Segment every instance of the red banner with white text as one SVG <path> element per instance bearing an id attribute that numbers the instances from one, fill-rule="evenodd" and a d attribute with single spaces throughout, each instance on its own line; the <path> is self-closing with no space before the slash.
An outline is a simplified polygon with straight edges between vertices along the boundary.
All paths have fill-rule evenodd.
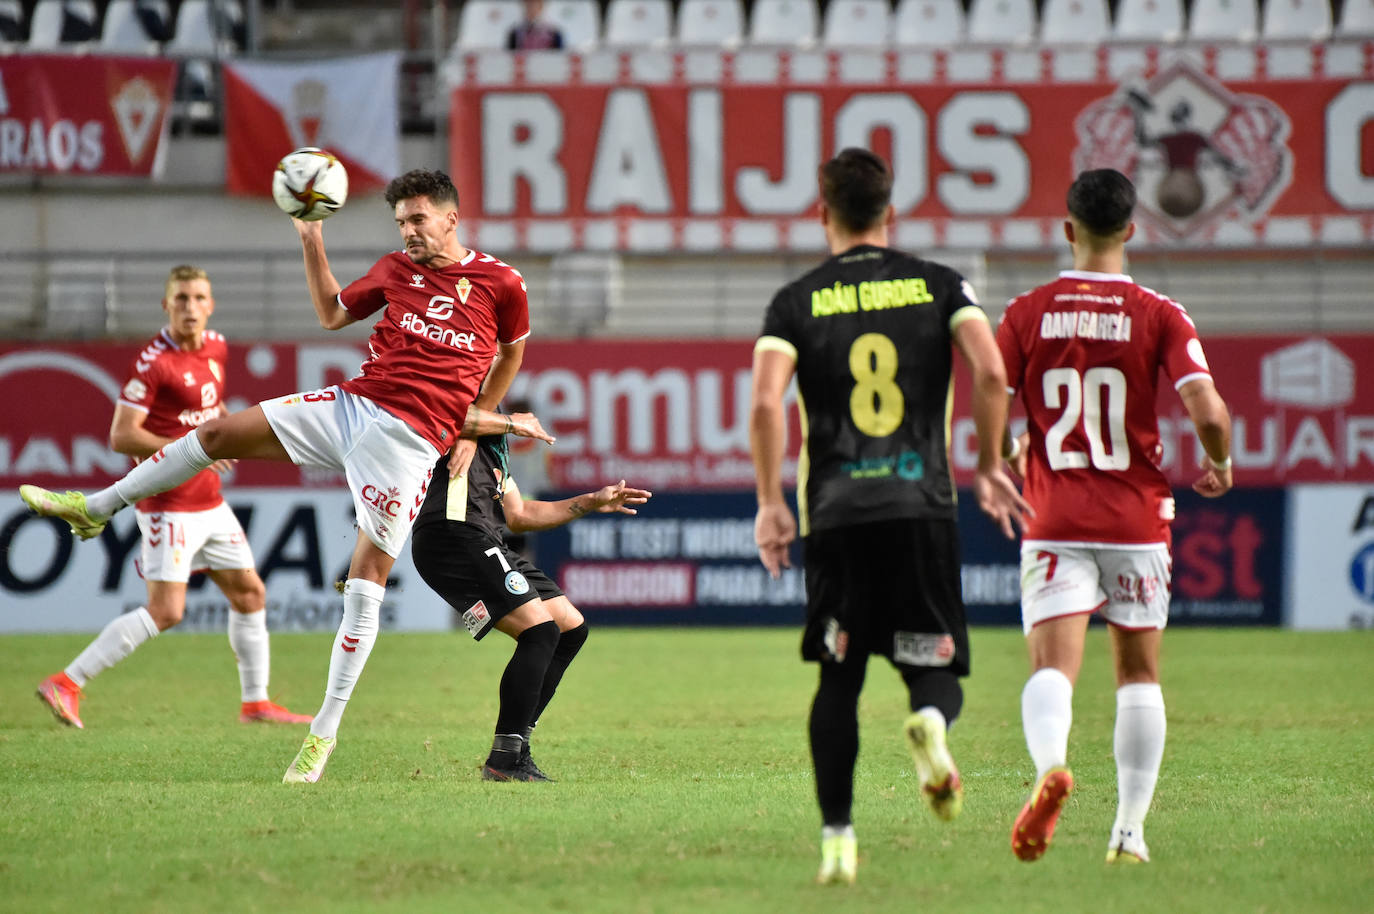
<path id="1" fill-rule="evenodd" d="M 176 62 L 168 60 L 120 57 L 47 55 L 0 55 L 0 173 L 156 177 L 161 173 L 170 121 L 169 117 L 176 77 Z"/>
<path id="2" fill-rule="evenodd" d="M 547 453 L 549 484 L 560 489 L 592 489 L 621 478 L 659 491 L 752 490 L 754 479 L 748 441 L 751 340 L 691 342 L 651 341 L 591 341 L 531 343 L 508 400 L 526 398 L 558 441 Z M 1212 337 L 1204 345 L 1234 419 L 1233 453 L 1237 485 L 1270 487 L 1313 482 L 1374 483 L 1374 334 L 1320 337 Z M 0 384 L 9 395 L 0 399 L 0 489 L 28 482 L 58 488 L 87 488 L 106 484 L 126 470 L 129 460 L 109 451 L 107 439 L 113 405 L 138 346 L 108 344 L 53 344 L 23 348 L 0 345 Z M 362 346 L 314 344 L 233 344 L 226 374 L 230 409 L 240 409 L 267 398 L 333 384 L 356 373 L 365 355 Z M 1159 393 L 1163 463 L 1175 486 L 1192 483 L 1201 452 L 1176 393 L 1164 382 Z M 229 487 L 342 485 L 341 478 L 258 461 L 242 461 Z M 950 448 L 957 479 L 966 485 L 976 461 L 976 436 L 968 408 L 968 383 L 958 382 Z M 794 416 L 790 448 L 794 456 L 799 438 Z"/>
<path id="3" fill-rule="evenodd" d="M 499 249 L 742 250 L 815 249 L 824 241 L 815 217 L 817 166 L 844 146 L 872 147 L 895 163 L 896 244 L 903 247 L 1041 249 L 1057 243 L 1066 187 L 1079 169 L 1112 166 L 1138 185 L 1140 242 L 1162 246 L 1200 243 L 1225 247 L 1358 246 L 1374 240 L 1374 42 L 1344 42 L 1321 46 L 1236 46 L 1172 50 L 1148 48 L 921 51 L 854 54 L 838 51 L 746 51 L 707 56 L 663 51 L 510 60 L 472 53 L 454 69 L 450 124 L 451 161 L 469 233 Z"/>

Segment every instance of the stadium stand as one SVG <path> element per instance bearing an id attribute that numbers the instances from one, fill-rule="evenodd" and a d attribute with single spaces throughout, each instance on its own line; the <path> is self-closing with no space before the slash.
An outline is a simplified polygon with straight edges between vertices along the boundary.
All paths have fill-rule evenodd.
<path id="1" fill-rule="evenodd" d="M 1036 10 L 1033 0 L 972 0 L 968 16 L 968 39 L 973 42 L 993 44 L 1004 43 L 1027 44 L 1033 41 L 1036 35 Z"/>
<path id="2" fill-rule="evenodd" d="M 39 0 L 33 11 L 27 48 L 36 51 L 68 51 L 84 49 L 90 41 L 98 37 L 98 13 L 94 0 Z"/>
<path id="3" fill-rule="evenodd" d="M 672 38 L 672 9 L 669 0 L 611 0 L 606 10 L 605 43 L 613 46 L 664 45 Z"/>
<path id="4" fill-rule="evenodd" d="M 1190 39 L 1201 41 L 1235 40 L 1242 41 L 1254 41 L 1258 36 L 1258 10 L 1255 0 L 1193 0 L 1188 23 L 1188 35 Z"/>
<path id="5" fill-rule="evenodd" d="M 1184 12 L 1182 0 L 1122 0 L 1117 8 L 1113 34 L 1117 40 L 1142 42 L 1147 41 L 1177 42 L 1184 37 Z"/>
<path id="6" fill-rule="evenodd" d="M 708 45 L 734 46 L 742 42 L 746 33 L 743 0 L 680 0 L 677 10 L 677 22 L 676 37 L 679 44 L 686 46 Z"/>
<path id="7" fill-rule="evenodd" d="M 900 0 L 894 14 L 894 37 L 898 46 L 925 47 L 950 46 L 963 40 L 965 36 L 966 22 L 964 10 L 959 0 Z"/>
<path id="8" fill-rule="evenodd" d="M 891 11 L 887 0 L 830 0 L 824 12 L 823 40 L 829 46 L 882 46 L 888 42 L 891 30 Z"/>
<path id="9" fill-rule="evenodd" d="M 505 48 L 508 32 L 522 20 L 521 5 L 505 0 L 468 0 L 461 7 L 457 45 L 462 50 L 472 50 Z"/>
<path id="10" fill-rule="evenodd" d="M 1098 44 L 1108 39 L 1111 32 L 1110 14 L 1105 0 L 1045 0 L 1041 15 L 1041 42 L 1051 45 L 1069 45 Z"/>
<path id="11" fill-rule="evenodd" d="M 1340 23 L 1337 29 L 1337 35 L 1344 37 L 1369 37 L 1374 36 L 1374 0 L 1346 0 L 1343 4 Z"/>
<path id="12" fill-rule="evenodd" d="M 544 9 L 544 19 L 559 30 L 563 38 L 564 49 L 579 50 L 594 47 L 598 42 L 601 32 L 601 14 L 596 0 L 548 0 Z"/>
<path id="13" fill-rule="evenodd" d="M 750 39 L 752 43 L 762 45 L 813 44 L 817 37 L 819 13 L 816 0 L 755 0 L 750 21 Z"/>
<path id="14" fill-rule="evenodd" d="M 1332 28 L 1332 12 L 1328 0 L 1264 0 L 1262 36 L 1269 39 L 1292 39 L 1323 40 L 1331 36 Z"/>
<path id="15" fill-rule="evenodd" d="M 24 13 L 23 8 L 19 0 L 0 0 L 0 50 L 23 39 L 24 31 Z"/>
<path id="16" fill-rule="evenodd" d="M 134 0 L 111 0 L 106 10 L 100 41 L 101 50 L 114 54 L 157 54 L 159 49 L 157 42 L 151 40 L 145 30 L 137 9 Z"/>
<path id="17" fill-rule="evenodd" d="M 136 0 L 135 8 L 144 30 L 151 40 L 161 43 L 170 40 L 173 32 L 173 24 L 174 20 L 168 0 Z"/>

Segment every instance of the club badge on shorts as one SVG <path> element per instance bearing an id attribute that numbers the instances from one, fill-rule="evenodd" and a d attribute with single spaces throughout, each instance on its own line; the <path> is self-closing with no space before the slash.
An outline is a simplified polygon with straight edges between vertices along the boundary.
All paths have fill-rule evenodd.
<path id="1" fill-rule="evenodd" d="M 516 596 L 522 595 L 528 592 L 530 588 L 527 580 L 523 574 L 518 571 L 510 571 L 505 578 L 505 586 L 509 593 Z"/>

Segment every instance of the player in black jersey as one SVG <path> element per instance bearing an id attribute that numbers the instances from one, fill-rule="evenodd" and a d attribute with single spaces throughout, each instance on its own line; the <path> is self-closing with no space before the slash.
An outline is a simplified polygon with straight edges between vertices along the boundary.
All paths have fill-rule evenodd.
<path id="1" fill-rule="evenodd" d="M 479 641 L 494 628 L 514 638 L 517 646 L 501 678 L 499 707 L 492 750 L 482 769 L 486 780 L 550 781 L 532 760 L 529 745 L 531 732 L 588 635 L 583 616 L 550 577 L 503 543 L 503 524 L 517 533 L 551 529 L 590 513 L 636 513 L 634 506 L 645 504 L 651 492 L 626 486 L 624 480 L 596 491 L 555 502 L 522 499 L 515 479 L 507 471 L 506 436 L 481 438 L 468 470 L 445 484 L 431 485 L 414 524 L 411 555 L 422 578 L 459 613 L 468 631 Z M 434 480 L 449 479 L 447 454 L 436 463 Z"/>
<path id="2" fill-rule="evenodd" d="M 1011 537 L 1026 505 L 999 464 L 1007 406 L 1005 371 L 992 332 L 969 284 L 955 270 L 887 248 L 892 174 L 884 160 L 865 149 L 847 149 L 820 168 L 821 219 L 833 257 L 777 293 L 767 311 L 753 362 L 751 441 L 757 478 L 756 538 L 762 562 L 775 578 L 790 564 L 788 552 L 798 527 L 784 499 L 781 475 L 785 437 L 784 392 L 795 373 L 805 435 L 798 463 L 798 499 L 808 608 L 801 655 L 820 664 L 820 680 L 810 716 L 810 738 L 823 825 L 820 882 L 854 882 L 857 856 L 851 813 L 858 742 L 857 705 L 870 653 L 888 657 L 908 686 L 911 713 L 903 726 L 926 798 L 939 818 L 952 820 L 962 808 L 962 784 L 946 744 L 946 730 L 963 705 L 959 678 L 969 673 L 969 650 L 961 590 L 955 496 L 948 466 L 946 431 L 954 346 L 972 368 L 979 458 L 974 490 L 980 506 Z"/>

